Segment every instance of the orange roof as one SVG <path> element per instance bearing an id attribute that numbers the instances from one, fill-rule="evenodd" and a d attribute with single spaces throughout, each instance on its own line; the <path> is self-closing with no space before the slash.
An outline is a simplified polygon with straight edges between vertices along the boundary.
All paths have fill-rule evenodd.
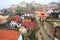
<path id="1" fill-rule="evenodd" d="M 20 33 L 14 30 L 0 30 L 0 40 L 18 40 L 19 34 Z"/>
<path id="2" fill-rule="evenodd" d="M 14 16 L 11 20 L 12 21 L 17 21 L 17 22 L 21 21 L 21 19 L 19 15 Z"/>
<path id="3" fill-rule="evenodd" d="M 46 17 L 50 16 L 46 13 L 44 12 L 42 12 L 41 11 L 37 13 L 36 16 L 42 17 L 42 16 Z"/>
<path id="4" fill-rule="evenodd" d="M 31 20 L 29 19 L 25 19 L 21 21 L 23 22 L 21 23 L 27 22 L 31 22 Z"/>
<path id="5" fill-rule="evenodd" d="M 22 25 L 26 28 L 34 28 L 36 24 L 36 23 L 30 20 L 31 19 L 25 19 L 27 20 L 22 20 Z"/>

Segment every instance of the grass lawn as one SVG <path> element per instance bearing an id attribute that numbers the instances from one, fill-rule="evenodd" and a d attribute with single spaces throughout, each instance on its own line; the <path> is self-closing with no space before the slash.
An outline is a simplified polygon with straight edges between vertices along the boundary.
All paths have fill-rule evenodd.
<path id="1" fill-rule="evenodd" d="M 47 22 L 50 23 L 52 26 L 55 22 Z M 56 22 L 56 23 L 59 24 L 60 27 L 60 22 Z"/>

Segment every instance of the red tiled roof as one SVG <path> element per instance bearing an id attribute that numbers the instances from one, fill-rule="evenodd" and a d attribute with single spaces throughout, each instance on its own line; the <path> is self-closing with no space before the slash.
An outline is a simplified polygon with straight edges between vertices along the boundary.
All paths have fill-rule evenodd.
<path id="1" fill-rule="evenodd" d="M 13 21 L 18 21 L 16 22 L 20 21 L 20 17 L 21 16 L 17 15 L 15 16 L 10 20 Z"/>
<path id="2" fill-rule="evenodd" d="M 20 33 L 14 30 L 0 30 L 0 40 L 18 40 L 18 38 L 20 34 Z"/>
<path id="3" fill-rule="evenodd" d="M 34 24 L 36 23 L 31 21 L 31 20 L 22 20 L 22 25 L 26 28 L 34 28 L 36 24 Z"/>
<path id="4" fill-rule="evenodd" d="M 46 17 L 50 16 L 46 13 L 44 12 L 38 12 L 40 13 L 36 14 L 36 16 L 42 17 L 42 16 Z"/>

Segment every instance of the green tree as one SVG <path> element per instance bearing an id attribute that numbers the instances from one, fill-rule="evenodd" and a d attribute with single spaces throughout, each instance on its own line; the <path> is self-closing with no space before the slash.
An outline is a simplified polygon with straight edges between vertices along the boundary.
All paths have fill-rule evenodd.
<path id="1" fill-rule="evenodd" d="M 23 9 L 18 9 L 16 10 L 17 14 L 22 15 L 24 14 L 25 10 Z"/>

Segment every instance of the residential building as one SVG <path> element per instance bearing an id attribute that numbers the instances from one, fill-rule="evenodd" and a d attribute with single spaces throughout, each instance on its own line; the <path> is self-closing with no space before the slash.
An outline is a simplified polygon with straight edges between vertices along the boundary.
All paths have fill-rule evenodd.
<path id="1" fill-rule="evenodd" d="M 3 14 L 3 11 L 0 10 L 0 14 Z"/>
<path id="2" fill-rule="evenodd" d="M 27 7 L 27 3 L 23 1 L 18 5 L 21 7 Z"/>
<path id="3" fill-rule="evenodd" d="M 59 4 L 55 2 L 52 2 L 48 4 L 48 7 L 51 9 L 59 9 Z"/>
<path id="4" fill-rule="evenodd" d="M 12 6 L 8 9 L 12 11 L 10 12 L 14 12 L 15 14 L 15 12 L 18 7 L 18 5 L 10 5 Z"/>
<path id="5" fill-rule="evenodd" d="M 39 4 L 34 1 L 30 4 L 34 7 L 39 7 L 41 5 Z"/>

